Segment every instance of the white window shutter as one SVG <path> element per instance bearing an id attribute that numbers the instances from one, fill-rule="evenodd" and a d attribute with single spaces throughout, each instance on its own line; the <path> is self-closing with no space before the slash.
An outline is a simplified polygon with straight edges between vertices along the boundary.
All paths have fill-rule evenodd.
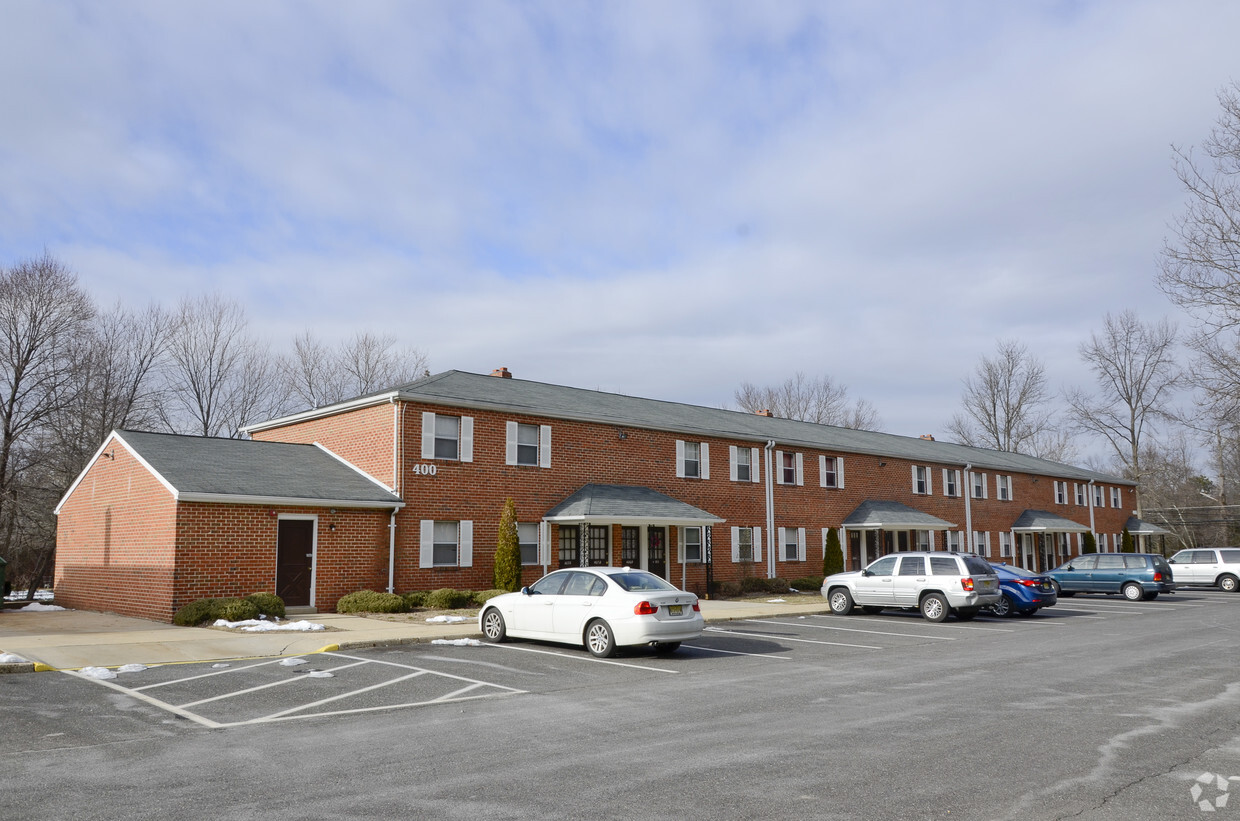
<path id="1" fill-rule="evenodd" d="M 845 487 L 844 480 L 844 461 L 843 457 L 835 457 L 836 461 L 836 476 L 837 488 L 842 489 Z"/>
<path id="2" fill-rule="evenodd" d="M 459 460 L 462 462 L 473 462 L 473 425 L 474 421 L 473 417 L 466 417 L 464 416 L 460 418 L 460 449 Z"/>
<path id="3" fill-rule="evenodd" d="M 684 459 L 685 444 L 683 440 L 676 440 L 676 448 L 675 452 L 676 466 L 676 478 L 685 478 Z"/>
<path id="4" fill-rule="evenodd" d="M 730 481 L 738 481 L 738 450 L 737 446 L 733 445 L 729 447 Z"/>
<path id="5" fill-rule="evenodd" d="M 760 527 L 754 527 L 752 540 L 753 548 L 753 559 L 755 563 L 762 561 L 762 533 Z"/>
<path id="6" fill-rule="evenodd" d="M 434 524 L 434 520 L 421 520 L 420 525 L 419 566 L 423 568 L 433 567 Z"/>
<path id="7" fill-rule="evenodd" d="M 460 567 L 472 567 L 473 527 L 473 521 L 460 521 L 459 528 L 458 562 Z"/>
<path id="8" fill-rule="evenodd" d="M 703 441 L 700 445 L 700 467 L 699 474 L 701 479 L 706 480 L 710 479 L 709 472 L 709 444 Z"/>
<path id="9" fill-rule="evenodd" d="M 786 549 L 785 547 L 787 535 L 787 528 L 783 527 L 778 527 L 777 532 L 776 561 L 783 561 L 786 553 Z"/>
<path id="10" fill-rule="evenodd" d="M 682 564 L 684 563 L 684 535 L 686 528 L 682 527 L 678 527 L 677 550 L 677 561 Z"/>
<path id="11" fill-rule="evenodd" d="M 552 430 L 550 425 L 540 425 L 539 448 L 539 466 L 542 468 L 550 468 L 551 464 Z"/>
<path id="12" fill-rule="evenodd" d="M 827 473 L 826 462 L 827 457 L 820 454 L 818 458 L 819 462 L 820 482 L 820 487 L 824 488 L 828 487 L 826 480 Z"/>
<path id="13" fill-rule="evenodd" d="M 982 479 L 983 499 L 988 499 L 988 475 L 985 473 L 981 473 Z"/>
<path id="14" fill-rule="evenodd" d="M 822 528 L 821 531 L 822 547 L 822 551 L 823 557 L 825 560 L 828 541 L 828 532 L 829 528 Z"/>
<path id="15" fill-rule="evenodd" d="M 421 458 L 426 459 L 433 459 L 435 455 L 435 414 L 432 412 L 422 412 L 422 439 Z"/>
<path id="16" fill-rule="evenodd" d="M 806 561 L 807 557 L 806 546 L 806 528 L 802 527 L 797 529 L 798 561 Z"/>
<path id="17" fill-rule="evenodd" d="M 796 485 L 799 486 L 803 486 L 803 454 L 799 452 L 795 454 L 795 463 Z"/>
<path id="18" fill-rule="evenodd" d="M 505 465 L 517 465 L 517 457 L 518 423 L 514 421 L 507 421 L 506 429 Z"/>
<path id="19" fill-rule="evenodd" d="M 918 481 L 917 472 L 918 466 L 914 465 L 911 468 L 911 475 L 912 489 L 913 493 L 918 493 Z"/>
<path id="20" fill-rule="evenodd" d="M 757 484 L 760 480 L 759 448 L 751 448 L 750 473 L 752 482 Z"/>
<path id="21" fill-rule="evenodd" d="M 737 526 L 733 526 L 730 528 L 731 534 L 731 558 L 733 563 L 736 563 L 740 561 L 739 542 L 739 532 L 740 528 Z"/>
<path id="22" fill-rule="evenodd" d="M 783 452 L 776 449 L 775 454 L 774 468 L 776 484 L 784 484 L 783 477 L 784 477 L 783 468 Z"/>

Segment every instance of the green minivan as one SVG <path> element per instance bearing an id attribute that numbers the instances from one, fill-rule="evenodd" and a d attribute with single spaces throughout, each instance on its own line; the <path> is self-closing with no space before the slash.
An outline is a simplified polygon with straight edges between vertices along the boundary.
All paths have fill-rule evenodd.
<path id="1" fill-rule="evenodd" d="M 1160 593 L 1172 593 L 1175 587 L 1171 566 L 1164 557 L 1158 554 L 1136 553 L 1098 553 L 1082 555 L 1046 573 L 1053 581 L 1060 597 L 1069 597 L 1079 592 L 1106 593 L 1122 593 L 1129 601 L 1152 600 Z"/>

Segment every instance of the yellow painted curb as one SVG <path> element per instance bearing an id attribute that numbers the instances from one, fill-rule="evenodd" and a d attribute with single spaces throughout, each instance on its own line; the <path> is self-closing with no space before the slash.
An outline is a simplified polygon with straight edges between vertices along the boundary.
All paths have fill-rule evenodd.
<path id="1" fill-rule="evenodd" d="M 57 671 L 55 670 L 58 669 L 44 663 L 35 663 L 33 668 L 35 672 Z"/>
<path id="2" fill-rule="evenodd" d="M 319 653 L 328 652 L 335 652 L 340 650 L 340 646 L 337 644 L 332 644 L 323 647 L 318 650 L 313 652 Z"/>

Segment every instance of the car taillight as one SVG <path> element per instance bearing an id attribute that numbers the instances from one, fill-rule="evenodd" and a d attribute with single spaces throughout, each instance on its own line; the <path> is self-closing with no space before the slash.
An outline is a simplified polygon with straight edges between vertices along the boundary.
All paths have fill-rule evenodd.
<path id="1" fill-rule="evenodd" d="M 1039 586 L 1039 582 L 1035 580 L 1029 579 L 1016 579 L 1015 582 L 1020 585 L 1028 587 L 1035 587 Z"/>
<path id="2" fill-rule="evenodd" d="M 974 591 L 974 581 L 972 577 L 963 577 L 961 581 L 963 589 L 966 591 Z"/>
<path id="3" fill-rule="evenodd" d="M 700 608 L 699 604 L 696 600 L 692 606 L 693 611 L 698 612 L 700 612 Z"/>
<path id="4" fill-rule="evenodd" d="M 1153 580 L 1157 582 L 1162 582 L 1162 576 L 1161 572 L 1156 571 L 1154 574 Z"/>
<path id="5" fill-rule="evenodd" d="M 637 615 L 653 615 L 657 613 L 658 607 L 647 601 L 643 601 L 634 606 L 634 613 Z"/>

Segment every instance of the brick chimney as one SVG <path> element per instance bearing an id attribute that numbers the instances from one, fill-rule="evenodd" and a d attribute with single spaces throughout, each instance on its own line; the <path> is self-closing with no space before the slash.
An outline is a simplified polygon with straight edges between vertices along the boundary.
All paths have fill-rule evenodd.
<path id="1" fill-rule="evenodd" d="M 931 441 L 935 441 L 934 435 L 929 434 L 922 434 L 919 438 L 923 440 Z"/>
<path id="2" fill-rule="evenodd" d="M 511 379 L 512 375 L 506 367 L 502 367 L 492 371 L 490 376 L 502 378 Z"/>
<path id="3" fill-rule="evenodd" d="M 774 414 L 770 409 L 761 409 L 763 410 L 755 411 L 756 415 L 773 418 Z"/>

